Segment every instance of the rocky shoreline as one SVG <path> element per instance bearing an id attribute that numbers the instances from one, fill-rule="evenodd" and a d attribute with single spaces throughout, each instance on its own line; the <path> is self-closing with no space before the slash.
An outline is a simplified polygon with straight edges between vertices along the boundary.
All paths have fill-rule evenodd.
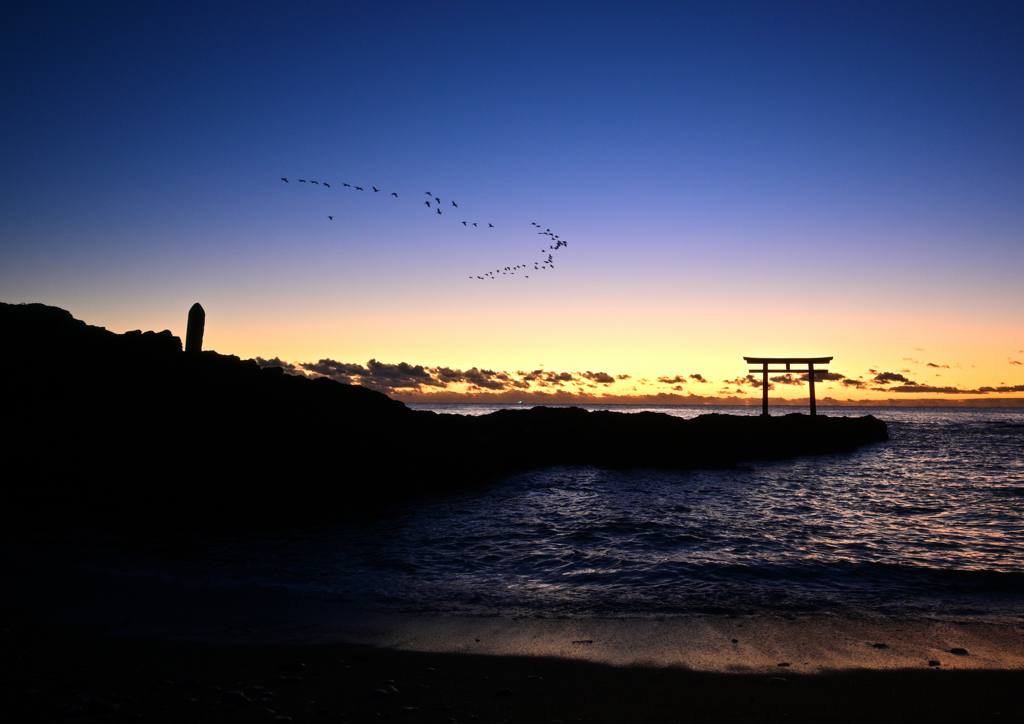
<path id="1" fill-rule="evenodd" d="M 186 353 L 170 331 L 116 334 L 74 319 L 68 311 L 39 304 L 0 306 L 0 331 L 10 351 L 1 361 L 8 414 L 4 448 L 11 468 L 27 471 L 6 485 L 10 501 L 4 516 L 16 522 L 69 514 L 129 524 L 192 521 L 220 526 L 262 524 L 267 521 L 318 522 L 404 499 L 478 485 L 510 472 L 560 465 L 587 465 L 618 468 L 724 468 L 751 461 L 848 452 L 889 438 L 885 423 L 873 417 L 837 418 L 792 414 L 768 418 L 711 414 L 688 420 L 657 413 L 590 412 L 576 407 L 504 410 L 476 418 L 413 410 L 387 396 L 359 386 L 288 376 L 279 368 L 262 369 L 253 361 L 209 351 Z"/>

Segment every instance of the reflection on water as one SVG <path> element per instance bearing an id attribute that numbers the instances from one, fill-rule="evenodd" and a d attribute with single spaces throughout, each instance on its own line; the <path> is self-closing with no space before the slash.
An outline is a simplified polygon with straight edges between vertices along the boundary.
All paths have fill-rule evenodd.
<path id="1" fill-rule="evenodd" d="M 956 410 L 934 409 L 825 410 L 829 415 L 873 413 L 889 423 L 891 440 L 847 455 L 758 464 L 731 471 L 608 471 L 591 468 L 559 468 L 516 475 L 481 491 L 433 500 L 400 510 L 385 520 L 298 534 L 253 535 L 215 540 L 183 537 L 131 543 L 130 549 L 102 540 L 102 567 L 214 584 L 255 582 L 366 609 L 541 616 L 644 616 L 699 612 L 832 611 L 1005 618 L 1024 613 L 1024 453 L 1024 410 Z M 687 417 L 707 412 L 707 408 L 660 408 Z M 755 407 L 727 411 L 755 414 Z"/>

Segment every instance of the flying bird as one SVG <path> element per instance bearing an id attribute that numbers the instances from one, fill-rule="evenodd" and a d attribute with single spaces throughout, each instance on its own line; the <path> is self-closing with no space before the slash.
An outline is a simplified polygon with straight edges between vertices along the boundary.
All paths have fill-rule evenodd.
<path id="1" fill-rule="evenodd" d="M 365 190 L 361 187 L 355 186 L 357 187 L 353 187 L 357 190 Z"/>
<path id="2" fill-rule="evenodd" d="M 325 182 L 322 184 L 326 187 L 330 188 L 330 184 L 329 184 L 326 182 Z"/>
<path id="3" fill-rule="evenodd" d="M 440 215 L 443 213 L 441 211 L 438 207 L 437 212 L 437 214 Z"/>
<path id="4" fill-rule="evenodd" d="M 396 192 L 392 192 L 391 195 L 397 198 L 398 198 L 398 194 Z"/>
<path id="5" fill-rule="evenodd" d="M 281 177 L 281 180 L 285 182 L 288 182 L 288 179 L 284 177 Z"/>
<path id="6" fill-rule="evenodd" d="M 302 179 L 299 179 L 299 182 L 306 183 L 306 181 Z"/>
<path id="7" fill-rule="evenodd" d="M 466 221 L 462 221 L 463 225 L 466 226 L 467 226 L 467 222 Z"/>
<path id="8" fill-rule="evenodd" d="M 379 192 L 379 188 L 378 190 L 375 186 L 371 186 L 374 192 Z"/>
<path id="9" fill-rule="evenodd" d="M 319 185 L 319 183 L 314 180 L 311 180 L 310 183 L 317 184 Z"/>
<path id="10" fill-rule="evenodd" d="M 457 208 L 458 206 L 454 201 L 453 199 L 451 202 L 452 206 Z"/>
<path id="11" fill-rule="evenodd" d="M 487 225 L 491 228 L 493 228 L 493 224 L 488 223 L 490 224 Z"/>
<path id="12" fill-rule="evenodd" d="M 426 201 L 424 202 L 428 207 L 429 208 L 430 206 L 430 201 Z"/>
<path id="13" fill-rule="evenodd" d="M 344 188 L 345 187 L 350 187 L 351 189 L 351 185 L 347 183 L 343 183 Z"/>
<path id="14" fill-rule="evenodd" d="M 329 220 L 333 220 L 333 216 L 328 216 Z"/>

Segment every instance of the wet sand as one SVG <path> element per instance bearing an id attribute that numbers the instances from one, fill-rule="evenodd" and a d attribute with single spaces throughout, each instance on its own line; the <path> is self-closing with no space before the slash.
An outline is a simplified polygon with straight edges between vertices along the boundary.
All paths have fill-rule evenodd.
<path id="1" fill-rule="evenodd" d="M 387 614 L 350 614 L 342 624 L 322 631 L 324 641 L 340 640 L 406 651 L 503 656 L 544 656 L 622 666 L 679 667 L 702 672 L 771 674 L 783 670 L 793 673 L 815 673 L 859 669 L 888 670 L 923 668 L 1024 670 L 1024 627 L 1016 625 L 879 618 L 872 619 L 831 616 L 684 616 L 661 619 L 527 619 Z"/>

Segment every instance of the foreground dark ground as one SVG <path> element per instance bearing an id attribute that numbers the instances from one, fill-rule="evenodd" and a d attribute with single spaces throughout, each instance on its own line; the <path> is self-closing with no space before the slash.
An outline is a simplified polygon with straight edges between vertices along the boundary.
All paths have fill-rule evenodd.
<path id="1" fill-rule="evenodd" d="M 214 352 L 188 353 L 169 331 L 116 333 L 90 326 L 55 306 L 0 304 L 0 334 L 9 352 L 0 356 L 5 412 L 2 451 L 10 468 L 24 471 L 5 485 L 9 523 L 70 513 L 123 525 L 196 522 L 217 526 L 332 521 L 345 512 L 416 496 L 478 485 L 506 473 L 557 465 L 590 465 L 614 468 L 725 468 L 746 461 L 849 452 L 862 445 L 888 439 L 885 423 L 872 417 L 834 418 L 796 414 L 767 418 L 710 414 L 689 421 L 657 413 L 588 412 L 578 408 L 531 408 L 470 417 L 411 410 L 403 404 L 363 387 L 288 376 L 279 368 L 260 369 L 256 362 Z"/>
<path id="2" fill-rule="evenodd" d="M 106 637 L 87 629 L 32 624 L 15 612 L 5 610 L 0 635 L 0 722 L 245 722 L 302 721 L 446 723 L 561 722 L 992 722 L 1016 720 L 1024 704 L 1024 672 L 915 670 L 845 672 L 816 675 L 707 674 L 672 668 L 617 667 L 555 659 L 402 652 L 342 644 L 296 645 L 200 643 Z"/>

